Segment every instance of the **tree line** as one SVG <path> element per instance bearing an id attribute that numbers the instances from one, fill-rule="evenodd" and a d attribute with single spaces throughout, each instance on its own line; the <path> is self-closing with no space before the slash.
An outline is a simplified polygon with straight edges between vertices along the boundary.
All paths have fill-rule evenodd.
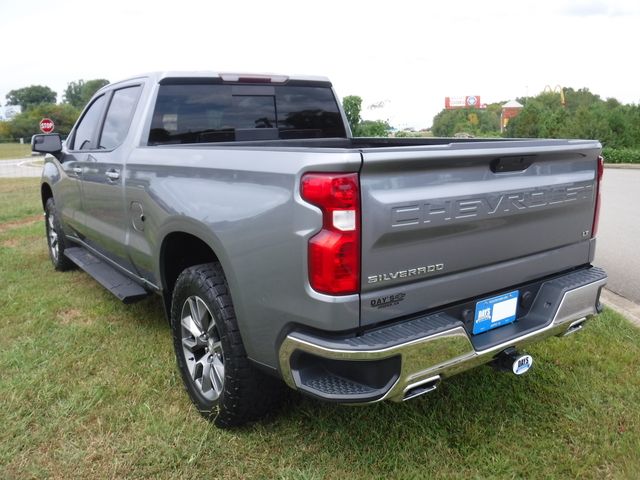
<path id="1" fill-rule="evenodd" d="M 6 96 L 6 106 L 21 106 L 21 112 L 8 121 L 0 121 L 0 141 L 4 141 L 22 138 L 28 139 L 34 134 L 39 133 L 39 123 L 42 118 L 47 117 L 53 120 L 55 124 L 55 131 L 63 135 L 67 135 L 77 119 L 82 109 L 94 94 L 98 90 L 110 82 L 105 79 L 95 79 L 86 81 L 80 80 L 69 82 L 63 94 L 62 103 L 56 103 L 57 93 L 47 86 L 33 85 L 10 91 Z"/>
<path id="2" fill-rule="evenodd" d="M 453 136 L 463 134 L 482 137 L 541 138 L 596 139 L 602 143 L 605 161 L 613 163 L 640 163 L 640 104 L 624 104 L 613 98 L 604 99 L 585 88 L 579 89 L 565 88 L 562 95 L 558 92 L 543 92 L 536 96 L 516 99 L 523 107 L 518 116 L 510 120 L 505 131 L 499 131 L 501 107 L 505 102 L 494 103 L 481 110 L 471 109 L 443 110 L 434 117 L 432 131 L 435 136 Z"/>
<path id="3" fill-rule="evenodd" d="M 561 105 L 558 99 L 559 94 L 551 93 L 543 93 L 533 98 L 519 100 L 525 105 L 521 113 L 508 124 L 506 135 L 514 137 L 582 138 L 600 140 L 605 147 L 618 148 L 631 147 L 636 148 L 640 147 L 640 105 L 626 105 L 613 98 L 604 99 L 586 89 L 575 90 L 569 87 L 565 92 L 565 106 Z"/>
<path id="4" fill-rule="evenodd" d="M 484 137 L 541 138 L 567 138 L 598 139 L 605 147 L 616 148 L 640 148 L 640 106 L 624 104 L 613 98 L 604 99 L 585 88 L 581 89 L 565 88 L 563 103 L 560 93 L 544 92 L 534 97 L 518 98 L 523 107 L 518 116 L 510 120 L 504 133 L 500 133 L 500 121 L 501 105 L 507 102 L 494 103 L 481 110 L 473 109 L 443 110 L 434 117 L 432 131 L 436 136 L 452 136 L 463 133 Z"/>

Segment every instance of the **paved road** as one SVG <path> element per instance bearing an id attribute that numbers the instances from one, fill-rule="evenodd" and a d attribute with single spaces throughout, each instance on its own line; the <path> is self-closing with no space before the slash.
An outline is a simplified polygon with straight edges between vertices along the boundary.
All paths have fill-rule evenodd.
<path id="1" fill-rule="evenodd" d="M 42 165 L 37 163 L 42 161 L 41 160 L 28 158 L 27 159 L 5 160 L 0 160 L 0 178 L 34 177 L 40 177 L 42 172 Z"/>
<path id="2" fill-rule="evenodd" d="M 604 267 L 609 276 L 607 288 L 620 295 L 635 302 L 640 304 L 640 169 L 616 169 L 606 168 L 602 186 L 602 206 L 596 252 L 595 264 Z"/>

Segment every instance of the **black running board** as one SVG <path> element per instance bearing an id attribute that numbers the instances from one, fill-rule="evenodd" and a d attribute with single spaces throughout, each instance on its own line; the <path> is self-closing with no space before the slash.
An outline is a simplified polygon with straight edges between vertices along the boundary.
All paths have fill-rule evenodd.
<path id="1" fill-rule="evenodd" d="M 143 299 L 150 294 L 144 288 L 126 276 L 119 272 L 113 267 L 100 259 L 84 248 L 79 247 L 65 249 L 64 254 L 79 267 L 87 273 L 124 303 L 129 304 Z"/>

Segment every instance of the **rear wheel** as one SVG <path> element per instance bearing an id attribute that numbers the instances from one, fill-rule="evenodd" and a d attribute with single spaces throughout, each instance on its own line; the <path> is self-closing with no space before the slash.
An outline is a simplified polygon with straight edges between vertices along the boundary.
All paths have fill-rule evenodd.
<path id="1" fill-rule="evenodd" d="M 247 358 L 238 327 L 225 276 L 219 263 L 210 263 L 187 268 L 178 277 L 172 297 L 171 324 L 177 363 L 187 392 L 200 413 L 220 427 L 234 427 L 260 418 L 275 408 L 282 397 L 283 383 L 279 380 L 269 376 L 256 369 Z"/>
<path id="2" fill-rule="evenodd" d="M 64 252 L 67 247 L 64 234 L 58 218 L 54 200 L 53 198 L 49 198 L 46 202 L 45 207 L 45 223 L 49 255 L 55 269 L 59 271 L 65 271 L 74 268 L 74 263 L 65 256 Z"/>

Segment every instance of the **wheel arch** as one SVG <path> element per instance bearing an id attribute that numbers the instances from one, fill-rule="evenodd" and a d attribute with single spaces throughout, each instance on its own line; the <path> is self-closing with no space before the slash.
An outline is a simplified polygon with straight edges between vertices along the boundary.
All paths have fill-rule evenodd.
<path id="1" fill-rule="evenodd" d="M 47 182 L 43 182 L 40 189 L 42 205 L 44 211 L 46 204 L 49 198 L 53 198 L 53 192 L 51 187 Z"/>
<path id="2" fill-rule="evenodd" d="M 182 271 L 187 268 L 194 265 L 219 261 L 218 257 L 213 249 L 209 244 L 198 236 L 185 231 L 174 231 L 164 236 L 160 247 L 159 260 L 159 267 L 161 283 L 163 291 L 172 292 L 177 278 Z"/>
<path id="3" fill-rule="evenodd" d="M 167 318 L 169 318 L 171 309 L 171 300 L 176 280 L 183 270 L 194 265 L 216 262 L 220 263 L 227 279 L 230 292 L 233 299 L 233 271 L 217 239 L 211 230 L 201 225 L 182 225 L 178 228 L 172 228 L 164 234 L 158 248 L 157 265 L 157 270 L 163 297 Z"/>

